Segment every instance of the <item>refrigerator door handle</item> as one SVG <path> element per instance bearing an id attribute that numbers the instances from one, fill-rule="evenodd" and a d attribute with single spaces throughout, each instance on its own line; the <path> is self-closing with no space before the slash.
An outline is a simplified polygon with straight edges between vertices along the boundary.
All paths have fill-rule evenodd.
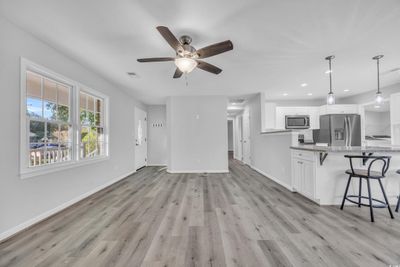
<path id="1" fill-rule="evenodd" d="M 345 146 L 348 147 L 349 145 L 349 120 L 348 116 L 345 116 L 344 118 L 345 130 L 344 128 L 345 132 Z"/>
<path id="2" fill-rule="evenodd" d="M 348 117 L 349 133 L 349 145 L 350 147 L 353 143 L 352 139 L 353 135 L 353 128 L 352 121 L 350 117 Z"/>

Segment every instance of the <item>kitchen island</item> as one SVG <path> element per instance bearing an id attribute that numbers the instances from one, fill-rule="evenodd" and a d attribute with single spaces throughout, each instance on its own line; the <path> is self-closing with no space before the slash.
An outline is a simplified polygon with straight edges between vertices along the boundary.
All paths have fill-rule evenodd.
<path id="1" fill-rule="evenodd" d="M 392 157 L 389 169 L 387 173 L 387 177 L 382 181 L 391 204 L 395 205 L 400 191 L 400 175 L 396 174 L 396 170 L 400 169 L 400 146 L 374 147 L 362 146 L 346 147 L 333 147 L 309 145 L 298 145 L 296 146 L 291 146 L 292 176 L 292 186 L 293 190 L 305 196 L 315 202 L 321 205 L 337 205 L 341 203 L 348 178 L 348 175 L 344 172 L 350 168 L 349 161 L 343 155 L 387 155 Z M 371 181 L 371 185 L 372 193 L 375 198 L 382 199 L 383 197 L 377 181 Z M 358 179 L 353 179 L 349 190 L 349 194 L 358 194 Z M 369 163 L 359 159 L 359 161 L 354 161 L 354 168 L 367 168 Z M 367 192 L 363 190 L 363 195 L 367 195 Z M 375 167 L 380 167 L 378 163 Z M 362 188 L 366 190 L 366 185 Z M 347 201 L 346 204 L 352 204 Z"/>

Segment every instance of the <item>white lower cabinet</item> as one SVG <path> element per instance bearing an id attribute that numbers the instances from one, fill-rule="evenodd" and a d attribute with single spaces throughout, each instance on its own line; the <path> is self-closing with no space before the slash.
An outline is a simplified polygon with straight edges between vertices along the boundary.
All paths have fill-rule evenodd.
<path id="1" fill-rule="evenodd" d="M 302 153 L 296 152 L 292 154 L 292 177 L 293 189 L 299 193 L 312 200 L 316 202 L 315 185 L 316 185 L 315 178 L 315 162 L 313 159 L 314 156 L 313 153 L 306 152 Z"/>

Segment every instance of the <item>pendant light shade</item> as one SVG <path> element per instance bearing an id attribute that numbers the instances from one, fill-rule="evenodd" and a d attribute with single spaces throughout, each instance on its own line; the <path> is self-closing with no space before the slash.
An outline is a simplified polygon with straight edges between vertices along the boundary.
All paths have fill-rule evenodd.
<path id="1" fill-rule="evenodd" d="M 375 105 L 379 107 L 382 103 L 384 99 L 382 94 L 380 91 L 380 59 L 383 58 L 383 55 L 378 55 L 374 57 L 371 59 L 376 60 L 377 64 L 377 91 L 375 95 Z"/>
<path id="2" fill-rule="evenodd" d="M 330 86 L 330 90 L 327 96 L 327 103 L 328 105 L 332 105 L 335 104 L 335 96 L 332 89 L 332 67 L 331 62 L 335 57 L 336 56 L 332 55 L 325 58 L 325 59 L 329 61 L 329 72 Z"/>

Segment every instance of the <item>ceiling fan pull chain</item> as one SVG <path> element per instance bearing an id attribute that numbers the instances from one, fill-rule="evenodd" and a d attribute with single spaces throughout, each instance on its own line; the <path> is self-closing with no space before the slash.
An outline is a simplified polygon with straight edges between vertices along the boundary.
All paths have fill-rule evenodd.
<path id="1" fill-rule="evenodd" d="M 188 84 L 187 73 L 185 73 L 185 79 L 186 87 L 188 87 Z"/>

